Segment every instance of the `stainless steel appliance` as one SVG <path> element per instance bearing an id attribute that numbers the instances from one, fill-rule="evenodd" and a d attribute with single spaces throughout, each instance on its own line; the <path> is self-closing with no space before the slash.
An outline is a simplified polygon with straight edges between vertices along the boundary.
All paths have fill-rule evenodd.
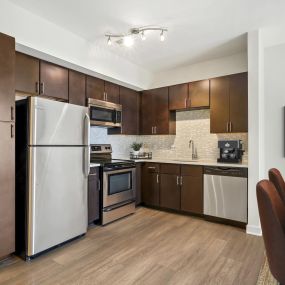
<path id="1" fill-rule="evenodd" d="M 108 127 L 121 127 L 122 117 L 122 105 L 104 101 L 90 98 L 88 100 L 89 112 L 91 123 L 91 125 L 97 126 Z"/>
<path id="2" fill-rule="evenodd" d="M 247 169 L 245 168 L 210 167 L 204 167 L 204 214 L 211 216 L 227 219 L 244 223 L 247 223 Z"/>
<path id="3" fill-rule="evenodd" d="M 244 152 L 243 148 L 243 144 L 241 140 L 219 140 L 218 143 L 218 147 L 220 151 L 220 156 L 217 160 L 218 162 L 231 163 L 238 163 L 242 161 L 242 156 Z"/>
<path id="4" fill-rule="evenodd" d="M 16 223 L 17 233 L 16 237 L 17 251 L 24 253 L 25 257 L 32 257 L 46 250 L 86 233 L 87 227 L 87 180 L 89 172 L 90 159 L 89 136 L 90 123 L 88 113 L 88 108 L 37 97 L 31 97 L 16 102 L 16 115 L 17 119 L 16 130 Z"/>
<path id="5" fill-rule="evenodd" d="M 104 225 L 127 215 L 134 213 L 135 209 L 136 177 L 136 166 L 134 162 L 130 160 L 120 160 L 112 159 L 111 152 L 112 154 L 112 148 L 110 144 L 100 145 L 91 145 L 91 163 L 98 163 L 101 165 L 102 187 L 102 224 Z"/>

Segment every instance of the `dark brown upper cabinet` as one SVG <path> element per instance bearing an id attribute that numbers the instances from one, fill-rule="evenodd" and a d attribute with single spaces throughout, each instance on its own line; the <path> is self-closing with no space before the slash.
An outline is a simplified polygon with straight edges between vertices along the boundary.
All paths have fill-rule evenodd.
<path id="1" fill-rule="evenodd" d="M 15 39 L 9 36 L 0 33 L 0 121 L 14 121 L 15 99 Z"/>
<path id="2" fill-rule="evenodd" d="M 189 88 L 189 98 L 188 100 L 189 108 L 209 108 L 210 106 L 210 81 L 208 80 L 202 80 L 200 81 L 191 82 L 188 84 Z"/>
<path id="3" fill-rule="evenodd" d="M 248 105 L 247 100 L 248 96 L 247 77 L 247 73 L 240 73 L 238 74 L 211 79 L 210 84 L 211 107 L 210 116 L 210 129 L 211 133 L 243 132 L 248 132 Z"/>
<path id="4" fill-rule="evenodd" d="M 114 103 L 119 104 L 120 100 L 120 90 L 119 85 L 106 81 L 105 82 L 105 101 L 106 101 Z"/>
<path id="5" fill-rule="evenodd" d="M 119 85 L 97 78 L 91 76 L 87 76 L 86 86 L 86 90 L 87 98 L 91 98 L 95 99 L 102 100 L 114 103 L 119 103 L 120 99 L 119 98 Z"/>
<path id="6" fill-rule="evenodd" d="M 33 95 L 37 95 L 39 92 L 39 76 L 40 60 L 38 59 L 22 53 L 16 52 L 16 56 L 15 77 L 15 90 L 19 92 L 27 93 Z"/>
<path id="7" fill-rule="evenodd" d="M 143 92 L 141 100 L 141 132 L 143 135 L 160 134 L 175 134 L 176 128 L 175 120 L 176 120 L 175 112 L 170 112 L 168 104 L 169 103 L 168 96 L 168 87 L 159 88 L 148 90 Z"/>
<path id="8" fill-rule="evenodd" d="M 85 95 L 86 83 L 86 79 L 85 81 L 86 76 L 83 74 L 76 71 L 70 70 L 69 71 L 69 103 L 84 106 L 86 106 L 86 99 Z"/>
<path id="9" fill-rule="evenodd" d="M 140 107 L 139 109 L 140 103 L 140 93 L 134 90 L 124 87 L 120 87 L 120 104 L 122 104 L 122 114 L 123 112 L 122 121 L 122 127 L 120 128 L 112 128 L 108 129 L 108 134 L 115 134 L 134 135 L 138 135 L 139 133 L 139 121 Z"/>
<path id="10" fill-rule="evenodd" d="M 54 98 L 59 99 L 64 101 L 68 101 L 68 69 L 48 62 L 42 61 L 40 63 L 40 94 L 45 96 Z"/>
<path id="11" fill-rule="evenodd" d="M 86 79 L 86 94 L 87 98 L 97 99 L 100 100 L 104 100 L 105 96 L 105 89 L 104 80 L 97 78 L 89 76 L 87 76 Z"/>
<path id="12" fill-rule="evenodd" d="M 169 87 L 169 110 L 183 110 L 188 108 L 188 85 L 186 82 L 185 84 L 181 84 L 175 85 Z"/>
<path id="13" fill-rule="evenodd" d="M 182 84 L 175 85 L 169 87 L 169 110 L 177 110 L 196 109 L 209 108 L 210 104 L 210 97 L 209 80 L 203 80 Z"/>

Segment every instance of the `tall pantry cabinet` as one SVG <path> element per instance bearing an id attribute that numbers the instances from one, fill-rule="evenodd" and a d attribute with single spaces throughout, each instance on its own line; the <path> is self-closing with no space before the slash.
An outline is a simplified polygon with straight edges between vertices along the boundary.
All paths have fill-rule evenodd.
<path id="1" fill-rule="evenodd" d="M 0 33 L 0 159 L 1 157 L 0 166 L 0 260 L 4 258 L 15 251 L 15 137 L 14 133 L 15 125 L 15 39 L 9 36 Z"/>

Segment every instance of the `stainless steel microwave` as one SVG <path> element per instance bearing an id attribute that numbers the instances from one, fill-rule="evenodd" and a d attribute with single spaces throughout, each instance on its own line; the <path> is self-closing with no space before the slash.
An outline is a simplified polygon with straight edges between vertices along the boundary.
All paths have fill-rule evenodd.
<path id="1" fill-rule="evenodd" d="M 95 126 L 110 127 L 108 128 L 115 127 L 121 127 L 122 119 L 122 105 L 104 101 L 90 98 L 88 98 L 89 113 L 91 125 Z"/>

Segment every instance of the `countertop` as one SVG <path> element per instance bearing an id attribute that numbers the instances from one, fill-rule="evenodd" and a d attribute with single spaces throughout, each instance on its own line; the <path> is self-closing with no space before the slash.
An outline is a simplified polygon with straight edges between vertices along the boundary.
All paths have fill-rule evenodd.
<path id="1" fill-rule="evenodd" d="M 142 159 L 132 160 L 138 163 L 141 162 L 145 162 L 164 163 L 183 164 L 190 165 L 212 166 L 223 167 L 234 167 L 247 168 L 248 164 L 244 162 L 240 163 L 220 163 L 216 161 L 196 160 L 195 161 L 184 159 L 169 159 L 157 158 L 154 158 L 150 159 Z M 116 156 L 115 159 L 121 159 L 130 160 L 130 158 L 128 157 L 120 156 Z"/>

